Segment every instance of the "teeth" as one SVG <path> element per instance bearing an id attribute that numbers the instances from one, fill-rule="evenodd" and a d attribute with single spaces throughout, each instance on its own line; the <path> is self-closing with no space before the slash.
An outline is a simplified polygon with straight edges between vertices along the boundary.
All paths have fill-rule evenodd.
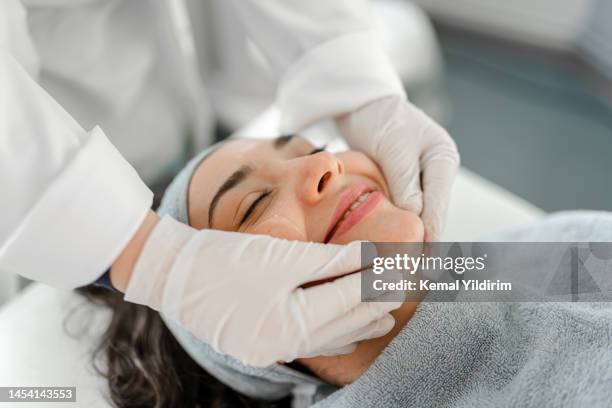
<path id="1" fill-rule="evenodd" d="M 364 202 L 369 194 L 369 192 L 368 192 L 361 194 L 357 199 L 349 208 L 343 215 L 342 219 L 344 219 L 348 214 L 350 212 L 356 208 L 363 202 Z"/>

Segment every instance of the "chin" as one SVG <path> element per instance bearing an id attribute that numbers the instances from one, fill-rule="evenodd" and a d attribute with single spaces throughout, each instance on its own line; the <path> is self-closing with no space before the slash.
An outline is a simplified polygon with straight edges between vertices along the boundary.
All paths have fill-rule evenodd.
<path id="1" fill-rule="evenodd" d="M 373 242 L 423 242 L 424 238 L 424 226 L 422 221 L 419 216 L 412 212 L 401 209 L 395 206 L 388 201 L 384 201 L 376 210 L 358 224 L 344 234 L 332 240 L 331 243 L 342 244 L 346 244 L 353 241 L 361 240 L 365 240 Z"/>

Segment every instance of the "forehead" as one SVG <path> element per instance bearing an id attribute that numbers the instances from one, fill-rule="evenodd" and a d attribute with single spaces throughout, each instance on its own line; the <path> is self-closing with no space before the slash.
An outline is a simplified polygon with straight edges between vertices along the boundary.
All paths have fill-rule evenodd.
<path id="1" fill-rule="evenodd" d="M 258 163 L 262 163 L 268 160 L 285 156 L 289 156 L 312 145 L 300 137 L 294 137 L 291 142 L 281 147 L 275 145 L 276 139 L 238 139 L 227 142 L 203 160 L 194 173 L 188 191 L 188 196 L 190 212 L 207 213 L 209 204 L 217 191 L 227 178 L 231 176 L 235 171 L 246 165 L 257 167 Z"/>

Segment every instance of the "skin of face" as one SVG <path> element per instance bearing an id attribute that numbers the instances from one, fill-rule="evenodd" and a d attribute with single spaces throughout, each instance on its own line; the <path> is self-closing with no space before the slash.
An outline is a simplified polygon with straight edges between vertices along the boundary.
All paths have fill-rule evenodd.
<path id="1" fill-rule="evenodd" d="M 330 243 L 343 244 L 358 240 L 377 242 L 422 242 L 424 234 L 423 224 L 416 214 L 396 207 L 391 201 L 387 184 L 376 163 L 361 152 L 351 151 L 334 154 L 316 149 L 303 138 L 295 137 L 276 144 L 274 139 L 237 139 L 226 143 L 202 162 L 193 175 L 189 189 L 189 220 L 192 227 L 199 229 L 209 228 L 265 235 L 291 240 L 325 242 L 338 203 L 345 192 L 355 185 L 364 184 L 370 189 L 381 192 L 383 197 L 373 210 L 347 231 L 331 238 Z M 391 313 L 397 322 L 391 332 L 382 337 L 360 342 L 353 353 L 339 356 L 326 356 L 298 359 L 297 363 L 325 381 L 335 385 L 345 385 L 357 379 L 373 362 L 411 317 L 417 306 L 418 302 L 405 302 L 402 307 Z M 237 170 L 248 168 L 248 176 L 224 194 L 216 204 L 211 226 L 209 222 L 209 206 L 220 186 Z M 241 222 L 249 208 L 255 201 L 259 201 L 247 219 Z"/>

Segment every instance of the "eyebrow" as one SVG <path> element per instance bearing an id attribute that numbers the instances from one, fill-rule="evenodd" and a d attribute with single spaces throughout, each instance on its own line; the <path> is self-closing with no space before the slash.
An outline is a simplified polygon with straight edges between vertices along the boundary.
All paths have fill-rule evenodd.
<path id="1" fill-rule="evenodd" d="M 238 185 L 245 180 L 248 176 L 253 170 L 253 168 L 249 166 L 242 166 L 242 167 L 230 175 L 226 181 L 222 184 L 213 197 L 210 204 L 208 214 L 208 225 L 212 228 L 214 217 L 214 212 L 217 205 L 222 196 L 230 190 Z"/>
<path id="2" fill-rule="evenodd" d="M 273 144 L 276 149 L 279 149 L 283 147 L 287 144 L 293 139 L 295 135 L 294 134 L 290 134 L 288 135 L 282 135 L 276 138 Z"/>

